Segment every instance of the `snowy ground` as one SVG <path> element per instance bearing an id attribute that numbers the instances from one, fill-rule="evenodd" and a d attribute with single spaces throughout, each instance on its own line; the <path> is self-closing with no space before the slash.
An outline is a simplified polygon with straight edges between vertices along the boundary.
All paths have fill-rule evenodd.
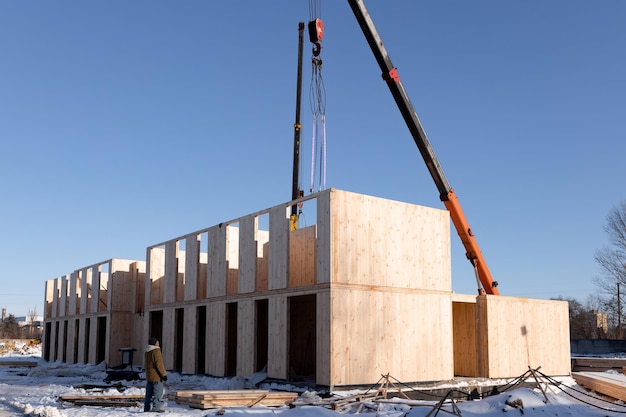
<path id="1" fill-rule="evenodd" d="M 104 365 L 67 365 L 59 362 L 49 363 L 42 360 L 40 347 L 27 347 L 18 344 L 14 349 L 0 351 L 0 417 L 26 415 L 52 417 L 72 416 L 77 417 L 118 417 L 143 413 L 143 407 L 111 407 L 77 406 L 59 401 L 59 396 L 74 395 L 144 395 L 143 381 L 123 381 L 123 391 L 113 388 L 102 390 L 85 389 L 92 385 L 105 385 L 106 369 Z M 534 417 L 557 417 L 572 416 L 583 417 L 618 416 L 626 413 L 626 405 L 619 402 L 608 402 L 591 395 L 568 378 L 558 380 L 559 384 L 545 384 L 548 399 L 547 403 L 540 389 L 517 388 L 480 400 L 455 403 L 461 415 L 467 417 L 515 416 Z M 387 417 L 424 417 L 431 412 L 435 415 L 434 407 L 438 402 L 403 402 L 371 404 L 357 411 L 358 404 L 339 413 L 321 406 L 229 408 L 221 411 L 227 416 L 260 417 L 278 416 L 287 417 L 316 417 L 348 415 L 364 415 Z M 170 373 L 166 387 L 166 394 L 179 390 L 225 389 L 251 381 L 185 375 Z M 216 415 L 219 410 L 199 410 L 177 404 L 170 398 L 165 415 L 172 417 L 200 417 Z M 37 367 L 9 367 L 1 363 L 8 361 L 38 361 Z M 266 385 L 262 389 L 295 390 L 291 385 Z M 437 415 L 441 416 L 452 415 L 452 405 L 449 401 Z M 299 389 L 300 397 L 315 397 L 316 393 Z M 356 392 L 337 392 L 332 395 L 341 396 L 352 395 Z M 464 389 L 460 384 L 449 388 Z"/>

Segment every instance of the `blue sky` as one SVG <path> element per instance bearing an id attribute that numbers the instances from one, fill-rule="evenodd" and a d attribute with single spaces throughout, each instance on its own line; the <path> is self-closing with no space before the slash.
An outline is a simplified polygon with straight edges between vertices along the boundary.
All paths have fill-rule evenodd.
<path id="1" fill-rule="evenodd" d="M 57 2 L 3 2 L 0 8 L 0 196 L 0 306 L 19 317 L 34 309 L 43 314 L 44 281 L 110 258 L 145 259 L 145 247 L 290 200 L 298 22 L 309 20 L 308 1 L 285 0 L 269 2 L 152 1 Z M 509 2 L 495 1 L 391 1 L 366 3 L 448 178 L 458 197 L 503 295 L 543 298 L 562 296 L 583 299 L 597 292 L 592 278 L 600 273 L 593 256 L 608 241 L 603 229 L 608 211 L 626 196 L 626 144 L 623 124 L 626 107 L 626 1 L 610 0 L 599 2 L 571 0 Z M 436 189 L 391 96 L 347 2 L 322 0 L 321 17 L 325 24 L 322 73 L 325 81 L 328 148 L 327 186 L 443 209 Z M 310 43 L 306 42 L 303 99 L 303 189 L 309 189 L 311 115 L 308 104 Z M 456 234 L 452 236 L 454 291 L 475 294 L 474 275 Z"/>

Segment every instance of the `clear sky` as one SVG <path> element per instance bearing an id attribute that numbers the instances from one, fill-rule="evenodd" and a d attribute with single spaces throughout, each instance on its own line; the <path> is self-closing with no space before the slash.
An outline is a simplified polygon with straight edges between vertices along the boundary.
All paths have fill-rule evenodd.
<path id="1" fill-rule="evenodd" d="M 310 19 L 307 0 L 251 1 L 57 1 L 2 1 L 0 12 L 0 306 L 19 317 L 34 309 L 42 315 L 45 281 L 110 258 L 143 260 L 148 246 L 288 201 L 291 197 L 293 132 L 295 105 L 298 22 Z M 438 1 L 371 0 L 366 3 L 445 172 L 458 197 L 502 294 L 536 298 L 573 297 L 582 301 L 597 291 L 592 278 L 600 273 L 593 254 L 608 241 L 603 229 L 608 211 L 626 196 L 626 130 L 626 2 L 621 0 Z M 379 69 L 346 1 L 321 0 L 325 29 L 322 72 L 325 83 L 328 151 L 327 187 L 441 208 L 438 192 L 380 74 Z M 311 46 L 306 39 L 303 99 L 303 189 L 309 191 L 311 113 L 308 103 Z M 453 290 L 475 294 L 475 278 L 456 234 L 452 236 Z"/>

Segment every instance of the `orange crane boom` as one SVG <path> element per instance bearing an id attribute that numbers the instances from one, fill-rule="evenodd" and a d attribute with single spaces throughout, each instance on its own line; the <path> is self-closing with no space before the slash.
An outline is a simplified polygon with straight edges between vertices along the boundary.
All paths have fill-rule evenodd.
<path id="1" fill-rule="evenodd" d="M 382 77 L 386 82 L 434 181 L 440 193 L 440 198 L 450 213 L 451 219 L 466 250 L 466 256 L 474 268 L 479 286 L 478 290 L 479 294 L 499 295 L 498 284 L 493 278 L 491 274 L 454 191 L 449 184 L 432 148 L 425 132 L 400 79 L 396 69 L 393 65 L 371 18 L 362 0 L 347 0 L 382 71 Z"/>

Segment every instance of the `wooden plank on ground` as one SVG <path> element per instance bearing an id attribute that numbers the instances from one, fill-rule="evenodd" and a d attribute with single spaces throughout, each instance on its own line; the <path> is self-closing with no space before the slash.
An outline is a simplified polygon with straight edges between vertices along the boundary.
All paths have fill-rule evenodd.
<path id="1" fill-rule="evenodd" d="M 60 396 L 59 401 L 69 402 L 77 406 L 89 406 L 112 407 L 134 407 L 139 405 L 143 402 L 144 396 L 142 395 L 68 395 L 64 396 Z"/>
<path id="2" fill-rule="evenodd" d="M 297 393 L 283 392 L 271 392 L 264 390 L 209 390 L 205 391 L 178 391 L 175 395 L 175 403 L 187 405 L 192 408 L 203 409 L 234 407 L 251 407 L 257 405 L 272 407 L 284 405 L 293 401 L 297 397 Z"/>
<path id="3" fill-rule="evenodd" d="M 626 401 L 626 379 L 624 375 L 601 372 L 573 372 L 572 376 L 578 384 L 586 388 L 622 401 Z"/>
<path id="4" fill-rule="evenodd" d="M 110 399 L 114 400 L 125 399 L 144 399 L 144 395 L 66 395 L 58 397 L 61 400 L 66 401 L 70 401 L 96 399 Z"/>
<path id="5" fill-rule="evenodd" d="M 591 371 L 592 372 L 602 372 L 613 369 L 614 370 L 621 371 L 626 365 L 626 358 L 604 358 L 582 357 L 573 357 L 571 360 L 573 372 Z"/>
<path id="6" fill-rule="evenodd" d="M 34 361 L 21 361 L 5 360 L 1 360 L 0 362 L 0 366 L 19 367 L 36 367 L 38 362 Z"/>

